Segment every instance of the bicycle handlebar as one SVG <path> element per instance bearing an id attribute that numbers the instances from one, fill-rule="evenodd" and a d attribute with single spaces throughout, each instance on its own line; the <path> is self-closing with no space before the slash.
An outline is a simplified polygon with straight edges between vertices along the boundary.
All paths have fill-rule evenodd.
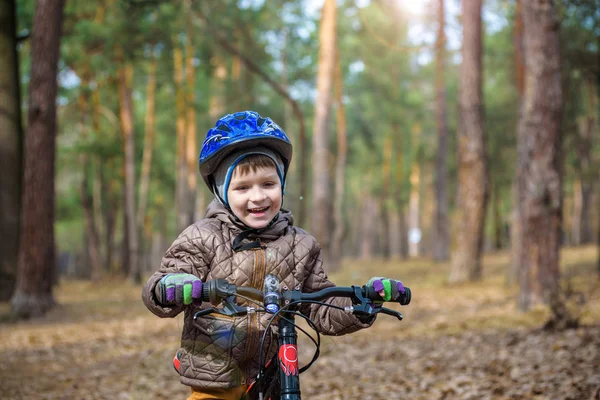
<path id="1" fill-rule="evenodd" d="M 307 302 L 316 302 L 335 297 L 351 298 L 354 306 L 346 310 L 356 314 L 369 316 L 381 312 L 402 319 L 402 314 L 379 306 L 374 306 L 374 302 L 383 302 L 381 297 L 371 286 L 365 285 L 361 286 L 352 286 L 346 287 L 340 286 L 330 287 L 314 292 L 306 293 L 299 290 L 284 290 L 280 295 L 282 303 L 286 305 Z M 202 301 L 208 301 L 215 306 L 222 301 L 238 295 L 260 302 L 264 301 L 265 295 L 263 291 L 250 287 L 237 286 L 229 283 L 223 279 L 217 279 L 206 282 L 203 286 Z M 193 319 L 214 312 L 218 312 L 231 316 L 244 314 L 248 312 L 247 308 L 237 306 L 231 301 L 224 301 L 224 308 L 221 312 L 215 308 L 209 308 L 198 311 Z M 411 300 L 411 289 L 405 286 L 405 291 L 394 301 L 402 305 L 408 305 Z"/>

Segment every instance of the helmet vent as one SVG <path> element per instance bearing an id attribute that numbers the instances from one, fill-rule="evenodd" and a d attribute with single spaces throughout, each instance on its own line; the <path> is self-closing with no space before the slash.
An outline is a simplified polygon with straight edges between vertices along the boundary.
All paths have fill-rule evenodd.
<path id="1" fill-rule="evenodd" d="M 217 127 L 217 130 L 219 130 L 227 132 L 231 132 L 231 129 L 226 125 L 222 124 Z"/>
<path id="2" fill-rule="evenodd" d="M 257 127 L 261 127 L 264 123 L 267 120 L 264 118 L 258 118 L 257 123 Z"/>

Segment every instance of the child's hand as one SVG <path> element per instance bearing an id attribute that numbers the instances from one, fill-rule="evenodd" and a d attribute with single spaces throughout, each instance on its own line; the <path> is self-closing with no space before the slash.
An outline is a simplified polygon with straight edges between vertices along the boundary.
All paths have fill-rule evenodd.
<path id="1" fill-rule="evenodd" d="M 381 296 L 383 301 L 393 301 L 397 300 L 399 296 L 405 293 L 405 289 L 403 284 L 399 281 L 382 277 L 372 277 L 366 285 L 373 287 L 374 290 Z"/>
<path id="2" fill-rule="evenodd" d="M 201 302 L 202 290 L 202 281 L 197 277 L 191 274 L 183 273 L 177 274 L 167 274 L 158 282 L 155 293 L 159 302 L 164 305 L 188 305 L 194 303 L 198 304 Z"/>

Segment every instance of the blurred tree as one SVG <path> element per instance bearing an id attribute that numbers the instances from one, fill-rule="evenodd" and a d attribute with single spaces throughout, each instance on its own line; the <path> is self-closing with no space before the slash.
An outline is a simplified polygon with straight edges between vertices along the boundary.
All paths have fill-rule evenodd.
<path id="1" fill-rule="evenodd" d="M 14 0 L 3 0 L 0 5 L 0 62 L 0 168 L 3 172 L 0 177 L 0 301 L 8 301 L 13 294 L 17 273 L 21 216 L 22 156 L 23 138 L 21 126 L 21 118 L 19 76 L 19 64 L 17 51 L 16 20 L 16 9 Z"/>
<path id="2" fill-rule="evenodd" d="M 481 261 L 484 225 L 488 196 L 488 177 L 483 119 L 482 76 L 482 41 L 481 0 L 462 2 L 463 28 L 463 42 L 459 100 L 460 120 L 458 143 L 459 171 L 459 188 L 458 203 L 459 223 L 457 227 L 457 245 L 452 256 L 452 265 L 449 281 L 454 282 L 481 279 Z"/>
<path id="3" fill-rule="evenodd" d="M 22 318 L 44 314 L 55 305 L 52 288 L 55 281 L 56 263 L 54 232 L 55 195 L 54 187 L 56 132 L 56 109 L 57 77 L 63 8 L 65 0 L 38 0 L 35 10 L 32 40 L 32 63 L 29 90 L 28 129 L 25 141 L 24 156 L 23 205 L 23 224 L 20 243 L 19 262 L 16 289 L 11 301 L 12 309 L 15 314 Z"/>
<path id="4" fill-rule="evenodd" d="M 524 48 L 522 0 L 516 0 L 514 19 L 513 38 L 515 82 L 519 95 L 518 112 L 518 120 L 523 119 L 523 99 L 525 87 L 525 53 Z M 521 265 L 523 246 L 523 233 L 521 224 L 522 220 L 521 215 L 517 177 L 516 173 L 513 183 L 513 210 L 511 218 L 511 263 L 507 273 L 507 284 L 511 284 L 517 281 L 519 271 L 521 270 Z M 517 157 L 520 158 L 523 154 L 523 137 L 517 134 Z"/>
<path id="5" fill-rule="evenodd" d="M 436 210 L 434 228 L 434 259 L 437 261 L 447 260 L 449 256 L 449 233 L 447 189 L 447 172 L 448 132 L 445 78 L 445 62 L 446 44 L 444 10 L 444 0 L 438 0 L 438 5 L 437 9 L 438 17 L 438 29 L 436 43 L 436 117 L 438 136 L 438 142 L 436 154 L 435 182 L 436 204 Z"/>
<path id="6" fill-rule="evenodd" d="M 317 77 L 317 97 L 315 103 L 315 116 L 312 146 L 312 171 L 313 183 L 312 216 L 311 225 L 312 233 L 320 244 L 322 248 L 325 260 L 329 260 L 331 247 L 330 232 L 331 220 L 330 213 L 331 195 L 330 186 L 331 155 L 328 142 L 329 122 L 329 113 L 331 106 L 331 93 L 335 64 L 336 18 L 336 5 L 335 0 L 325 0 L 322 11 L 320 29 L 318 70 Z"/>
<path id="7" fill-rule="evenodd" d="M 342 244 L 345 232 L 345 223 L 343 215 L 344 203 L 345 171 L 347 152 L 347 134 L 346 113 L 343 101 L 343 77 L 340 62 L 339 49 L 336 49 L 336 55 L 334 77 L 334 93 L 336 110 L 337 142 L 337 152 L 335 166 L 335 186 L 333 208 L 333 228 L 331 248 L 331 269 L 334 270 L 340 266 L 342 257 Z"/>
<path id="8" fill-rule="evenodd" d="M 560 148 L 560 125 L 562 110 L 562 97 L 560 71 L 559 24 L 557 20 L 554 3 L 540 0 L 523 2 L 524 47 L 526 64 L 525 80 L 524 107 L 518 130 L 523 147 L 517 172 L 523 234 L 523 247 L 520 276 L 519 309 L 527 311 L 537 302 L 544 302 L 551 305 L 556 317 L 560 319 L 568 318 L 568 312 L 562 305 L 559 288 L 559 262 L 562 201 L 561 197 Z"/>

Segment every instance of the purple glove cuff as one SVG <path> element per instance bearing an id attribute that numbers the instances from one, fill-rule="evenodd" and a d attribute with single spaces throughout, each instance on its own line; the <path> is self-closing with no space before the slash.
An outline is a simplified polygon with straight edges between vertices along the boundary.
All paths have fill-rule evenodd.
<path id="1" fill-rule="evenodd" d="M 200 280 L 196 280 L 192 282 L 192 298 L 195 299 L 201 299 L 202 291 L 202 281 Z"/>

